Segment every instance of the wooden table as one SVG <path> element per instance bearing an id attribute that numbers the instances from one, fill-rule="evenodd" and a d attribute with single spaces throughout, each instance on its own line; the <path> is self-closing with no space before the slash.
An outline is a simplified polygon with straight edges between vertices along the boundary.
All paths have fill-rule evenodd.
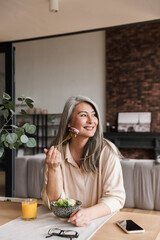
<path id="1" fill-rule="evenodd" d="M 126 212 L 120 211 L 110 219 L 107 223 L 103 225 L 103 227 L 99 229 L 91 239 L 92 240 L 160 240 L 160 217 L 159 215 L 155 215 L 142 213 L 130 212 Z M 17 217 L 21 216 L 21 203 L 13 202 L 0 202 L 0 225 L 2 225 L 16 218 Z M 145 233 L 128 234 L 124 232 L 116 225 L 116 221 L 122 219 L 131 219 L 133 220 L 140 225 L 145 229 Z"/>
<path id="2" fill-rule="evenodd" d="M 6 202 L 0 201 L 0 225 L 2 225 L 22 215 L 21 207 L 21 203 L 19 202 L 12 202 L 4 201 Z"/>
<path id="3" fill-rule="evenodd" d="M 92 240 L 141 240 L 160 240 L 160 216 L 156 215 L 138 213 L 130 212 L 126 212 L 120 211 L 115 215 L 105 224 L 100 229 L 92 238 Z M 117 226 L 115 222 L 119 220 L 124 220 L 129 219 L 131 219 L 141 226 L 145 229 L 145 232 L 143 233 L 128 234 L 126 233 Z"/>

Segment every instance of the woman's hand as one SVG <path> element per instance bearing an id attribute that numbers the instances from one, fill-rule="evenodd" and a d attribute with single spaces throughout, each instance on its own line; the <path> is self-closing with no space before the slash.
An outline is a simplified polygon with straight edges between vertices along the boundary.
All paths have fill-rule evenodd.
<path id="1" fill-rule="evenodd" d="M 85 226 L 89 224 L 91 220 L 104 216 L 105 216 L 111 213 L 111 211 L 109 207 L 104 203 L 99 203 L 97 204 L 87 208 L 78 210 L 77 212 L 73 212 L 68 220 L 68 222 L 69 222 L 77 226 L 81 226 L 79 227 Z"/>
<path id="2" fill-rule="evenodd" d="M 45 161 L 48 166 L 48 172 L 46 167 L 46 174 L 47 174 L 45 186 L 46 187 L 47 201 L 51 202 L 57 200 L 61 196 L 62 192 L 62 185 L 63 187 L 62 179 L 61 170 L 60 166 L 62 162 L 61 155 L 61 153 L 53 146 L 48 150 L 49 149 L 44 149 L 45 155 L 46 153 L 46 157 Z"/>
<path id="3" fill-rule="evenodd" d="M 59 166 L 60 166 L 62 161 L 61 157 L 61 153 L 53 146 L 49 149 L 50 150 L 44 149 L 45 155 L 46 153 L 46 157 L 45 161 L 48 165 L 49 170 L 50 169 L 54 169 L 53 170 Z"/>
<path id="4" fill-rule="evenodd" d="M 70 216 L 69 220 L 68 218 L 68 222 L 69 222 L 75 225 L 80 227 L 88 225 L 91 219 L 90 220 L 89 211 L 86 209 L 81 209 L 77 211 L 72 213 Z"/>

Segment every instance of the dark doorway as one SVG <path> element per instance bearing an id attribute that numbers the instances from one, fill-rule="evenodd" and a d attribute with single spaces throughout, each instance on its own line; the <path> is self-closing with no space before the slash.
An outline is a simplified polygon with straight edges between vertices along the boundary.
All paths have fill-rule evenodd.
<path id="1" fill-rule="evenodd" d="M 12 43 L 0 43 L 0 96 L 2 96 L 3 92 L 5 92 L 9 94 L 14 102 L 15 102 L 15 94 L 14 67 L 14 58 L 15 60 L 14 51 L 15 53 Z M 4 155 L 0 160 L 0 170 L 1 170 L 5 172 L 5 196 L 10 197 L 14 197 L 15 187 L 15 150 L 11 150 L 7 148 L 6 147 Z M 13 117 L 10 122 L 11 124 L 15 124 L 15 118 Z M 0 123 L 2 126 L 3 122 L 2 117 Z"/>

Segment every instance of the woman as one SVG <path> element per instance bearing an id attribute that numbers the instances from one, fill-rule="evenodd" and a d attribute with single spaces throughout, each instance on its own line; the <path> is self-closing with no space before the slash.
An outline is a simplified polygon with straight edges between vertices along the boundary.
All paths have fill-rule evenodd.
<path id="1" fill-rule="evenodd" d="M 119 152 L 113 144 L 103 138 L 103 134 L 101 122 L 98 109 L 95 103 L 87 97 L 80 96 L 78 97 L 70 97 L 66 103 L 63 111 L 56 143 L 57 147 L 52 146 L 49 150 L 45 149 L 46 157 L 45 183 L 42 192 L 42 198 L 47 205 L 50 206 L 50 202 L 57 200 L 61 197 L 63 198 L 67 197 L 79 200 L 82 202 L 84 209 L 80 209 L 78 212 L 74 212 L 67 221 L 79 226 L 83 226 L 88 224 L 93 219 L 104 216 L 118 210 L 123 207 L 125 199 L 125 193 L 123 185 L 123 180 L 120 162 L 119 158 L 120 156 Z M 73 127 L 79 130 L 78 135 L 65 142 L 61 143 L 68 135 L 70 127 Z"/>

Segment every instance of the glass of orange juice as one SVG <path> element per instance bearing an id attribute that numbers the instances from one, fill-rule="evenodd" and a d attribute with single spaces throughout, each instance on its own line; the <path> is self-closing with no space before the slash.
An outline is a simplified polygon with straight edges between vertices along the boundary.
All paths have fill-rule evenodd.
<path id="1" fill-rule="evenodd" d="M 37 218 L 37 199 L 25 199 L 23 200 L 22 201 L 22 219 L 25 220 L 33 220 Z"/>

